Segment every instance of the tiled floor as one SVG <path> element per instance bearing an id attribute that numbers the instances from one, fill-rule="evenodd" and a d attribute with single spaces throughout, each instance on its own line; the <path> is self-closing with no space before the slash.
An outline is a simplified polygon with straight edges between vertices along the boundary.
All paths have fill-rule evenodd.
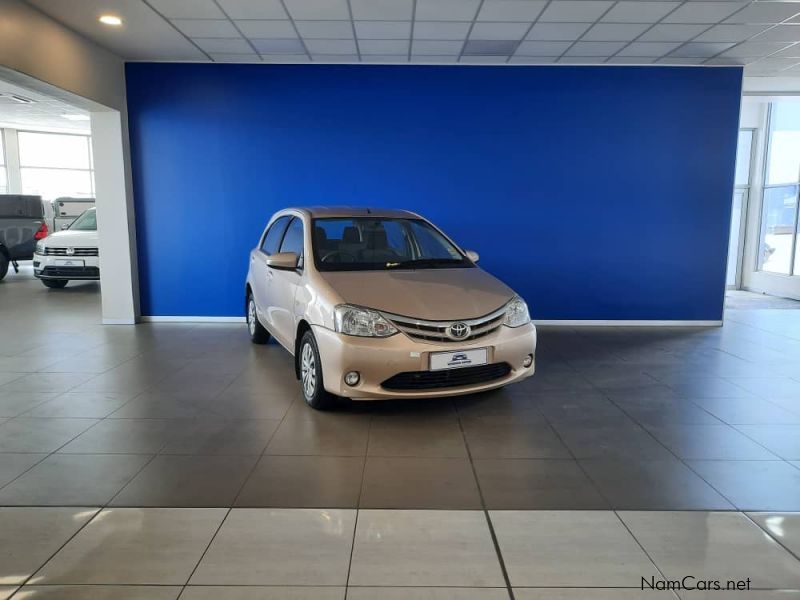
<path id="1" fill-rule="evenodd" d="M 98 287 L 90 283 L 49 291 L 24 273 L 0 282 L 0 597 L 35 598 L 328 599 L 491 600 L 513 596 L 525 600 L 677 598 L 672 592 L 640 591 L 641 577 L 670 578 L 686 575 L 752 578 L 748 599 L 800 600 L 800 329 L 800 310 L 728 310 L 724 328 L 695 329 L 541 328 L 536 377 L 495 393 L 433 401 L 346 404 L 330 414 L 310 411 L 301 400 L 288 355 L 277 346 L 253 347 L 239 324 L 100 326 Z M 706 594 L 681 592 L 680 598 L 695 600 Z"/>

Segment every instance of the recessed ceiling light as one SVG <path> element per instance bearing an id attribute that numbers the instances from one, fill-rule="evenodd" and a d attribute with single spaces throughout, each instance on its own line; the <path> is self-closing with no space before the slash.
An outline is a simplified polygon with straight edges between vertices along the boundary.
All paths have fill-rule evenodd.
<path id="1" fill-rule="evenodd" d="M 89 115 L 79 114 L 62 114 L 61 117 L 68 120 L 73 121 L 89 121 L 90 119 Z"/>
<path id="2" fill-rule="evenodd" d="M 117 27 L 122 25 L 122 19 L 118 16 L 106 14 L 99 17 L 100 22 L 106 25 L 113 26 Z"/>

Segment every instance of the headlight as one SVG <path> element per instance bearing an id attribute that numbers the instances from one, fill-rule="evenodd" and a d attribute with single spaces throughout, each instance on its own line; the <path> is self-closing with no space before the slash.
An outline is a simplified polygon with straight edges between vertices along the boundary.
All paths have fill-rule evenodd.
<path id="1" fill-rule="evenodd" d="M 37 254 L 44 255 L 45 253 L 45 247 L 43 242 L 39 240 L 36 244 L 35 249 L 35 253 Z"/>
<path id="2" fill-rule="evenodd" d="M 526 324 L 530 322 L 530 317 L 528 307 L 524 300 L 517 296 L 510 301 L 506 306 L 504 325 L 511 327 L 518 327 Z"/>
<path id="3" fill-rule="evenodd" d="M 367 337 L 387 337 L 397 333 L 397 329 L 376 311 L 350 305 L 343 304 L 335 307 L 335 331 L 348 335 Z"/>

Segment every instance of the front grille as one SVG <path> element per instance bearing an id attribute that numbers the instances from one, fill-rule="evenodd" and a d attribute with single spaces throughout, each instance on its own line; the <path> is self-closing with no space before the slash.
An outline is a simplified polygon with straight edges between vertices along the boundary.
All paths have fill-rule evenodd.
<path id="1" fill-rule="evenodd" d="M 55 277 L 81 279 L 95 279 L 99 278 L 99 268 L 95 267 L 79 267 L 46 266 L 39 275 L 43 277 Z"/>
<path id="2" fill-rule="evenodd" d="M 492 333 L 501 326 L 505 315 L 505 306 L 483 317 L 458 321 L 432 321 L 416 319 L 409 317 L 391 314 L 383 313 L 398 329 L 410 337 L 416 339 L 434 342 L 454 342 L 461 343 L 483 337 Z M 464 323 L 470 327 L 470 334 L 462 338 L 454 339 L 447 334 L 449 327 L 456 323 Z"/>
<path id="3" fill-rule="evenodd" d="M 94 256 L 98 256 L 98 248 L 94 247 L 75 247 L 72 254 L 68 254 L 66 247 L 45 247 L 45 255 L 56 256 L 73 256 L 77 257 Z"/>
<path id="4" fill-rule="evenodd" d="M 511 367 L 507 362 L 435 371 L 404 372 L 393 376 L 382 383 L 382 387 L 388 390 L 425 390 L 465 386 L 488 382 L 505 377 L 511 372 Z"/>

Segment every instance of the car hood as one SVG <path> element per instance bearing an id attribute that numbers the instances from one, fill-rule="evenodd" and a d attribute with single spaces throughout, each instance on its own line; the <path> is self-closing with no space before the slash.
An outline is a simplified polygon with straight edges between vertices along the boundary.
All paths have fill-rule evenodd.
<path id="1" fill-rule="evenodd" d="M 495 278 L 479 268 L 458 268 L 454 269 L 435 269 L 395 271 L 373 271 L 321 272 L 321 276 L 345 302 L 395 314 L 429 320 L 452 320 L 476 318 L 487 314 L 499 308 L 514 296 L 513 290 Z"/>
<path id="2" fill-rule="evenodd" d="M 98 243 L 98 238 L 97 231 L 89 231 L 66 230 L 56 232 L 46 237 L 44 241 L 46 246 L 63 247 L 61 246 L 76 247 L 96 247 Z"/>

